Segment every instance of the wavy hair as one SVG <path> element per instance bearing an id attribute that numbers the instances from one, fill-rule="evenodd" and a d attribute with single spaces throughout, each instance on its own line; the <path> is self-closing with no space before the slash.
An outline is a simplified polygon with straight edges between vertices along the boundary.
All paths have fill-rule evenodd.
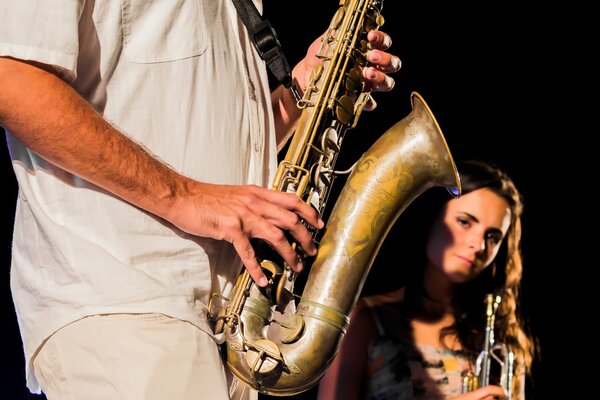
<path id="1" fill-rule="evenodd" d="M 521 233 L 521 217 L 523 210 L 523 199 L 512 180 L 505 172 L 488 163 L 472 160 L 457 165 L 461 181 L 463 195 L 485 187 L 505 199 L 511 211 L 511 223 L 499 250 L 492 263 L 474 279 L 458 286 L 454 296 L 455 323 L 441 332 L 442 337 L 449 334 L 457 336 L 464 350 L 476 357 L 483 348 L 486 321 L 484 297 L 489 293 L 500 295 L 502 299 L 496 314 L 495 333 L 496 341 L 506 343 L 517 356 L 517 369 L 513 382 L 514 399 L 519 398 L 525 387 L 521 377 L 524 373 L 530 373 L 534 351 L 534 343 L 524 327 L 523 321 L 518 311 L 520 286 L 522 276 Z M 449 199 L 449 195 L 440 196 L 440 191 L 432 189 L 422 195 L 402 214 L 385 241 L 377 256 L 362 294 L 368 295 L 392 290 L 402 286 L 406 287 L 404 305 L 408 317 L 422 310 L 425 293 L 423 287 L 423 269 L 426 264 L 425 245 L 431 226 L 444 205 Z M 389 260 L 398 260 L 399 268 L 389 269 Z"/>
<path id="2" fill-rule="evenodd" d="M 501 296 L 502 300 L 496 314 L 495 328 L 496 340 L 503 342 L 517 355 L 518 364 L 514 382 L 514 392 L 517 397 L 525 388 L 520 376 L 531 372 L 534 350 L 534 344 L 530 336 L 525 330 L 523 321 L 518 311 L 520 286 L 523 271 L 521 249 L 521 217 L 523 210 L 523 199 L 511 178 L 499 168 L 480 161 L 468 161 L 458 167 L 464 194 L 480 189 L 485 188 L 494 192 L 508 203 L 511 213 L 511 220 L 509 228 L 498 252 L 492 263 L 476 278 L 461 285 L 455 296 L 455 323 L 449 330 L 456 332 L 462 345 L 469 351 L 481 351 L 485 337 L 483 328 L 486 322 L 484 298 L 487 293 L 493 293 Z"/>

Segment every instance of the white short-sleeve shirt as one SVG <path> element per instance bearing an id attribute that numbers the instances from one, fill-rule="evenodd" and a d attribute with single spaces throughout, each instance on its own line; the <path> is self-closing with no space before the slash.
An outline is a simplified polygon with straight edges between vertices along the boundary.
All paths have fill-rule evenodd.
<path id="1" fill-rule="evenodd" d="M 225 184 L 255 184 L 269 187 L 276 165 L 276 147 L 267 74 L 263 61 L 258 57 L 231 2 L 218 0 L 52 0 L 0 0 L 0 55 L 51 64 L 83 96 L 116 127 L 180 173 L 201 181 Z M 242 267 L 230 244 L 187 235 L 162 220 L 45 161 L 7 132 L 7 139 L 19 188 L 12 255 L 11 284 L 28 363 L 42 341 L 62 326 L 90 314 L 125 312 L 159 312 L 187 321 L 210 332 L 205 313 L 210 294 L 226 292 Z M 38 388 L 32 373 L 28 373 L 28 387 L 37 392 Z"/>

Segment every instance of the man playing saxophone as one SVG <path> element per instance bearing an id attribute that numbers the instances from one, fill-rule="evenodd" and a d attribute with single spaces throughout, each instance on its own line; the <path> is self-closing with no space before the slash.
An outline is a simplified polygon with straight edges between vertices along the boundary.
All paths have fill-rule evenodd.
<path id="1" fill-rule="evenodd" d="M 522 268 L 520 251 L 522 199 L 511 179 L 501 170 L 481 162 L 466 162 L 458 166 L 463 192 L 461 197 L 453 199 L 430 192 L 412 204 L 396 223 L 375 263 L 384 262 L 393 269 L 372 283 L 379 294 L 362 298 L 355 309 L 341 348 L 319 387 L 319 400 L 352 399 L 463 399 L 480 400 L 498 398 L 524 399 L 525 373 L 531 368 L 533 344 L 518 316 L 517 307 Z M 477 358 L 493 339 L 498 346 L 501 342 L 516 355 L 514 376 L 503 377 L 499 374 L 489 380 L 489 384 L 468 393 L 462 393 L 463 378 L 476 370 Z M 403 274 L 400 289 L 382 294 L 382 288 L 391 289 L 389 272 Z M 490 304 L 483 302 L 488 293 L 502 293 L 502 302 Z M 485 331 L 494 321 L 494 339 Z M 505 390 L 500 386 L 502 380 L 512 382 Z M 491 370 L 492 375 L 500 370 L 497 363 Z M 503 364 L 510 361 L 498 355 Z M 499 308 L 490 311 L 487 306 Z"/>
<path id="2" fill-rule="evenodd" d="M 25 350 L 27 385 L 32 392 L 44 392 L 49 399 L 229 399 L 228 378 L 205 314 L 210 295 L 230 289 L 243 263 L 259 286 L 267 284 L 249 240 L 258 237 L 271 245 L 295 272 L 303 269 L 296 251 L 285 238 L 288 232 L 307 255 L 317 252 L 310 232 L 302 222 L 322 229 L 318 213 L 294 194 L 265 189 L 271 184 L 275 169 L 277 145 L 283 143 L 300 113 L 291 92 L 282 86 L 270 94 L 266 67 L 230 0 L 175 0 L 150 2 L 135 0 L 70 1 L 0 0 L 0 125 L 4 128 L 20 190 L 13 238 L 11 284 Z M 392 43 L 385 33 L 373 30 L 368 36 L 371 47 L 364 54 L 368 63 L 359 73 L 367 91 L 390 90 L 394 82 L 387 74 L 400 69 L 399 59 L 385 51 Z M 302 95 L 317 60 L 318 40 L 293 70 L 293 80 Z"/>

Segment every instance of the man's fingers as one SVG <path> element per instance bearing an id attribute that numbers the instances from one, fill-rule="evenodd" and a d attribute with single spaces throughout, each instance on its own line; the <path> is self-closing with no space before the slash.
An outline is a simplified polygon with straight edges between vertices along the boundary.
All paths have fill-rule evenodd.
<path id="1" fill-rule="evenodd" d="M 379 70 L 388 73 L 393 73 L 398 71 L 401 67 L 401 61 L 398 57 L 382 51 L 380 50 L 370 50 L 367 54 L 367 61 Z"/>
<path id="2" fill-rule="evenodd" d="M 242 236 L 232 242 L 232 243 L 242 262 L 256 284 L 264 288 L 267 285 L 268 281 L 262 270 L 258 261 L 254 250 L 249 240 L 246 237 Z"/>
<path id="3" fill-rule="evenodd" d="M 389 91 L 393 89 L 395 82 L 393 78 L 387 75 L 398 71 L 401 67 L 401 62 L 400 58 L 385 51 L 391 46 L 392 42 L 391 37 L 385 33 L 377 30 L 372 30 L 367 35 L 370 50 L 367 53 L 366 58 L 368 62 L 367 66 L 362 71 L 365 84 L 365 91 L 376 91 L 380 92 Z M 370 107 L 365 110 L 373 109 L 375 107 Z"/>
<path id="4" fill-rule="evenodd" d="M 266 225 L 261 228 L 261 233 L 253 234 L 253 236 L 267 241 L 274 249 L 295 272 L 299 272 L 302 270 L 303 266 L 296 252 L 287 238 L 284 231 L 264 220 L 263 225 Z"/>
<path id="5" fill-rule="evenodd" d="M 245 215 L 236 232 L 231 235 L 229 240 L 234 246 L 242 261 L 257 284 L 263 287 L 259 279 L 264 276 L 262 269 L 256 259 L 257 255 L 250 242 L 250 238 L 261 239 L 270 245 L 294 271 L 299 272 L 304 268 L 297 254 L 284 231 L 289 231 L 301 246 L 308 248 L 311 255 L 317 252 L 312 238 L 306 227 L 302 223 L 297 215 L 291 212 L 283 210 L 287 217 L 287 223 L 280 216 L 277 222 L 273 223 L 261 215 L 252 213 L 249 208 L 246 212 L 239 215 Z M 268 204 L 256 204 L 256 208 L 274 215 L 281 214 L 282 210 Z"/>
<path id="6" fill-rule="evenodd" d="M 265 219 L 275 227 L 280 228 L 279 231 L 287 243 L 287 238 L 283 235 L 283 231 L 289 232 L 307 254 L 312 256 L 316 254 L 317 250 L 311 233 L 302 221 L 298 215 L 290 211 L 279 209 L 276 213 L 265 216 Z M 280 241 L 280 237 L 274 231 L 268 239 L 270 241 Z"/>
<path id="7" fill-rule="evenodd" d="M 231 226 L 229 239 L 235 248 L 254 281 L 260 286 L 264 286 L 260 280 L 265 276 L 256 258 L 256 254 L 249 240 L 253 238 L 264 240 L 273 248 L 294 271 L 300 272 L 303 267 L 298 248 L 308 255 L 315 255 L 317 251 L 312 234 L 304 223 L 307 223 L 320 230 L 325 225 L 316 209 L 301 200 L 296 194 L 270 190 L 253 186 L 249 188 L 252 195 L 243 197 L 243 201 L 233 208 L 238 218 L 238 223 Z M 298 247 L 294 248 L 292 244 L 294 241 Z M 293 238 L 292 242 L 286 232 Z"/>
<path id="8" fill-rule="evenodd" d="M 371 30 L 367 36 L 368 41 L 372 48 L 383 50 L 388 49 L 392 45 L 392 41 L 391 37 L 384 32 L 377 30 Z"/>
<path id="9" fill-rule="evenodd" d="M 393 89 L 395 82 L 393 78 L 380 71 L 374 67 L 367 67 L 363 69 L 363 75 L 366 79 L 366 91 L 389 91 Z"/>
<path id="10" fill-rule="evenodd" d="M 318 211 L 298 197 L 298 195 L 291 193 L 287 193 L 270 190 L 270 192 L 266 200 L 272 203 L 279 205 L 282 209 L 293 212 L 309 224 L 317 229 L 320 229 L 324 227 L 324 223 Z"/>

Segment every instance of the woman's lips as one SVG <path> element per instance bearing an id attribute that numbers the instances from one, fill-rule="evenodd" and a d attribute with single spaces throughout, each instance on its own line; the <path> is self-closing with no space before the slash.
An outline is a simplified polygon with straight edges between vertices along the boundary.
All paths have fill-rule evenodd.
<path id="1" fill-rule="evenodd" d="M 456 256 L 468 265 L 471 266 L 472 266 L 474 261 L 469 258 L 462 256 L 458 255 L 460 256 Z"/>

